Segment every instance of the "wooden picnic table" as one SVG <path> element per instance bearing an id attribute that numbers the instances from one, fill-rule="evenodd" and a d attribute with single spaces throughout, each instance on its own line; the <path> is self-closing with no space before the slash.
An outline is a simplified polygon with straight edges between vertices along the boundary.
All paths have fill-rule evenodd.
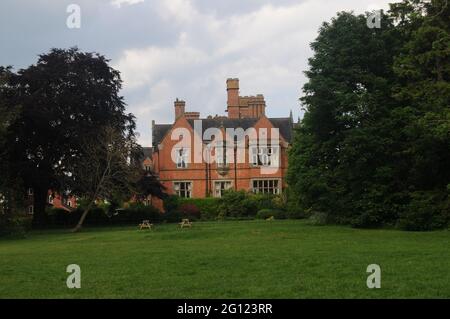
<path id="1" fill-rule="evenodd" d="M 153 224 L 149 222 L 151 221 L 147 220 L 142 220 L 144 221 L 140 224 L 139 225 L 139 226 L 141 230 L 145 228 L 150 229 L 154 228 L 153 227 Z"/>
<path id="2" fill-rule="evenodd" d="M 187 227 L 191 228 L 192 226 L 192 222 L 189 221 L 189 219 L 182 219 L 182 222 L 179 223 L 179 227 L 182 228 Z"/>

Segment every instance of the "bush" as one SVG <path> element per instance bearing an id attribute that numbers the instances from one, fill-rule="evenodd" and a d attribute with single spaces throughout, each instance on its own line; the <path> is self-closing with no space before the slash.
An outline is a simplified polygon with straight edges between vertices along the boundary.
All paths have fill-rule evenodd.
<path id="1" fill-rule="evenodd" d="M 276 209 L 280 208 L 280 200 L 279 202 L 280 197 L 278 196 L 267 194 L 250 194 L 252 193 L 248 194 L 248 198 L 247 200 L 252 204 L 249 206 L 252 206 L 256 208 L 255 215 L 259 210 L 266 209 Z"/>
<path id="2" fill-rule="evenodd" d="M 132 203 L 128 208 L 122 209 L 117 209 L 114 214 L 111 218 L 112 224 L 136 224 L 140 223 L 144 220 L 148 220 L 153 223 L 157 223 L 162 221 L 162 215 L 159 210 L 152 206 L 147 206 L 141 203 Z"/>
<path id="3" fill-rule="evenodd" d="M 313 211 L 308 219 L 309 223 L 316 226 L 321 226 L 325 225 L 329 223 L 329 217 L 327 213 L 321 212 L 317 212 L 315 211 L 314 213 Z"/>
<path id="4" fill-rule="evenodd" d="M 179 211 L 181 214 L 181 218 L 185 218 L 189 219 L 196 220 L 200 219 L 200 211 L 198 207 L 194 204 L 190 203 L 184 203 L 179 206 Z"/>
<path id="5" fill-rule="evenodd" d="M 81 212 L 75 211 L 71 212 L 61 209 L 47 208 L 46 210 L 46 214 L 48 218 L 49 226 L 60 227 L 68 227 L 73 226 L 78 222 L 80 215 L 81 217 Z"/>
<path id="6" fill-rule="evenodd" d="M 111 219 L 110 217 L 104 209 L 100 207 L 93 207 L 89 212 L 84 222 L 84 225 L 93 226 L 99 226 L 110 225 L 111 223 Z M 82 213 L 80 210 L 80 217 Z"/>
<path id="7" fill-rule="evenodd" d="M 4 237 L 21 238 L 25 237 L 27 231 L 31 230 L 31 218 L 27 216 L 11 216 L 4 214 L 0 217 L 0 237 Z"/>
<path id="8" fill-rule="evenodd" d="M 193 199 L 195 198 L 183 199 L 179 199 L 179 205 L 187 204 L 191 204 L 197 207 L 200 213 L 200 219 L 205 220 L 217 220 L 219 213 L 219 204 L 220 198 L 208 197 L 206 198 L 201 198 Z"/>
<path id="9" fill-rule="evenodd" d="M 426 231 L 444 228 L 448 226 L 450 219 L 450 200 L 446 194 L 431 192 L 416 192 L 412 194 L 412 198 L 408 206 L 401 214 L 397 224 L 400 229 L 411 231 Z"/>
<path id="10" fill-rule="evenodd" d="M 290 219 L 302 219 L 307 217 L 305 211 L 300 207 L 302 207 L 300 203 L 299 197 L 293 192 L 291 188 L 287 188 L 284 194 L 286 198 L 284 205 L 286 212 L 286 217 Z"/>
<path id="11" fill-rule="evenodd" d="M 287 207 L 286 212 L 286 218 L 289 219 L 303 219 L 306 217 L 304 211 L 297 207 Z"/>
<path id="12" fill-rule="evenodd" d="M 117 209 L 113 212 L 106 211 L 110 206 L 95 207 L 90 210 L 84 222 L 84 225 L 89 226 L 105 226 L 116 225 L 137 224 L 145 220 L 149 220 L 154 223 L 159 222 L 162 220 L 160 212 L 156 208 L 139 203 L 134 203 L 123 209 Z M 48 220 L 48 227 L 74 227 L 80 219 L 84 211 L 84 208 L 78 208 L 70 212 L 62 209 L 55 209 L 51 208 L 47 210 Z"/>
<path id="13" fill-rule="evenodd" d="M 238 191 L 230 190 L 225 192 L 221 198 L 215 198 L 211 197 L 205 198 L 180 198 L 176 196 L 168 196 L 164 201 L 164 205 L 166 212 L 164 215 L 164 220 L 171 222 L 179 221 L 182 218 L 186 218 L 206 220 L 214 220 L 228 218 L 233 218 L 244 219 L 256 217 L 258 211 L 265 209 L 269 209 L 277 211 L 278 218 L 286 218 L 285 205 L 286 199 L 282 196 L 278 195 L 264 194 L 253 194 L 242 190 Z"/>
<path id="14" fill-rule="evenodd" d="M 261 194 L 255 194 L 242 191 L 227 191 L 220 200 L 219 205 L 219 211 L 222 216 L 227 217 L 232 217 L 243 218 L 256 217 L 257 213 L 262 210 L 272 210 L 272 212 L 277 211 L 278 218 L 286 218 L 285 208 L 286 208 L 285 199 L 283 195 Z"/>
<path id="15" fill-rule="evenodd" d="M 164 198 L 163 203 L 164 209 L 166 213 L 168 213 L 173 212 L 177 210 L 179 206 L 179 202 L 180 198 L 179 197 L 174 195 L 171 195 Z"/>
<path id="16" fill-rule="evenodd" d="M 243 190 L 239 191 L 230 190 L 225 192 L 223 196 L 220 198 L 219 205 L 219 211 L 225 218 L 230 217 L 246 217 L 257 214 L 257 207 L 256 202 L 249 198 L 249 194 Z"/>
<path id="17" fill-rule="evenodd" d="M 381 213 L 376 209 L 372 209 L 366 208 L 367 209 L 366 211 L 362 211 L 359 215 L 357 215 L 350 219 L 350 224 L 352 227 L 359 228 L 376 228 L 382 226 L 383 222 L 382 215 L 383 215 L 381 211 Z"/>
<path id="18" fill-rule="evenodd" d="M 261 219 L 267 219 L 271 217 L 272 217 L 275 219 L 284 219 L 286 218 L 286 214 L 284 211 L 277 209 L 260 209 L 256 215 L 256 218 Z"/>
<path id="19" fill-rule="evenodd" d="M 169 222 L 176 222 L 183 218 L 188 218 L 196 220 L 200 219 L 205 220 L 213 220 L 217 219 L 219 212 L 219 198 L 208 197 L 206 198 L 181 198 L 177 196 L 168 196 L 164 201 L 164 207 L 166 212 L 163 215 L 163 219 Z"/>
<path id="20" fill-rule="evenodd" d="M 165 222 L 173 223 L 178 222 L 180 222 L 183 217 L 182 216 L 181 212 L 177 210 L 171 210 L 173 211 L 168 211 L 162 215 L 164 216 L 162 217 Z"/>

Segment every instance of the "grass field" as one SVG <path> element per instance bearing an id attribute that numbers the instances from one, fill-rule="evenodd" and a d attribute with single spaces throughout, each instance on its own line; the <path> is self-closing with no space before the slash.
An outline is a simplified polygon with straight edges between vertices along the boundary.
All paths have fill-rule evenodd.
<path id="1" fill-rule="evenodd" d="M 178 230 L 174 224 L 158 225 L 154 231 L 140 231 L 133 227 L 119 228 L 89 229 L 75 235 L 64 231 L 32 232 L 26 240 L 0 240 L 0 298 L 394 298 L 412 298 L 425 297 L 450 298 L 450 231 L 420 233 L 389 230 L 361 230 L 336 226 L 312 226 L 303 221 L 196 222 L 192 229 Z M 381 265 L 381 289 L 368 289 L 366 285 L 366 267 L 373 263 Z M 81 268 L 81 289 L 67 289 L 66 284 L 66 267 L 70 264 L 78 264 Z"/>

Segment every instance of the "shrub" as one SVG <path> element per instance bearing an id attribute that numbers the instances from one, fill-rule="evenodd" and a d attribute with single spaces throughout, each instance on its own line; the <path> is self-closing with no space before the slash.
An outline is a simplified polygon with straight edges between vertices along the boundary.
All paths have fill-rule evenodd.
<path id="1" fill-rule="evenodd" d="M 400 215 L 398 222 L 398 227 L 404 230 L 413 231 L 426 231 L 444 228 L 448 226 L 450 218 L 450 200 L 446 194 L 431 192 L 416 192 L 412 194 L 412 198 L 408 206 Z"/>
<path id="2" fill-rule="evenodd" d="M 293 192 L 291 188 L 287 188 L 284 194 L 286 198 L 284 205 L 286 212 L 286 217 L 290 219 L 298 219 L 307 218 L 306 213 L 303 209 L 298 196 Z"/>
<path id="3" fill-rule="evenodd" d="M 249 194 L 242 190 L 240 191 L 229 190 L 224 193 L 219 202 L 219 212 L 225 217 L 245 217 L 256 214 L 257 208 L 254 201 L 249 198 Z"/>
<path id="4" fill-rule="evenodd" d="M 374 209 L 367 209 L 367 211 L 364 211 L 350 219 L 350 224 L 352 227 L 359 228 L 374 228 L 379 227 L 383 224 L 382 213 L 378 212 L 378 210 Z"/>
<path id="5" fill-rule="evenodd" d="M 281 197 L 273 195 L 267 194 L 249 194 L 247 200 L 252 204 L 250 205 L 256 207 L 256 212 L 263 209 L 274 209 L 279 208 L 277 202 L 275 201 Z"/>
<path id="6" fill-rule="evenodd" d="M 183 199 L 178 199 L 179 205 L 186 204 L 190 204 L 195 205 L 198 209 L 200 213 L 200 218 L 203 220 L 217 220 L 219 213 L 219 204 L 220 198 L 208 197 L 206 198 L 201 198 L 193 199 L 195 198 Z"/>
<path id="7" fill-rule="evenodd" d="M 156 208 L 139 203 L 134 203 L 126 206 L 128 208 L 121 209 L 117 209 L 112 212 L 106 211 L 106 209 L 110 210 L 110 206 L 95 207 L 90 210 L 84 222 L 84 225 L 89 226 L 108 226 L 113 224 L 118 225 L 133 224 L 137 224 L 145 220 L 150 220 L 153 222 L 157 222 L 161 221 L 161 213 Z M 78 208 L 70 212 L 60 209 L 54 209 L 52 208 L 47 210 L 48 220 L 49 220 L 48 227 L 74 227 L 80 219 L 84 211 L 84 208 Z"/>
<path id="8" fill-rule="evenodd" d="M 163 214 L 163 217 L 162 217 L 165 222 L 173 223 L 177 222 L 180 222 L 183 217 L 182 216 L 181 212 L 177 210 L 171 210 L 173 211 L 169 211 Z"/>
<path id="9" fill-rule="evenodd" d="M 168 196 L 164 201 L 164 205 L 166 212 L 164 215 L 164 220 L 171 222 L 177 221 L 184 216 L 187 218 L 207 220 L 214 220 L 228 218 L 252 218 L 256 217 L 258 211 L 265 209 L 279 210 L 279 218 L 286 218 L 285 207 L 286 200 L 283 196 L 267 194 L 252 194 L 243 190 L 237 191 L 233 190 L 229 190 L 220 198 L 206 197 L 208 198 L 180 198 L 176 196 Z"/>
<path id="10" fill-rule="evenodd" d="M 12 216 L 3 214 L 0 217 L 0 237 L 4 237 L 21 238 L 25 237 L 26 232 L 30 230 L 31 226 L 31 218 L 27 216 Z"/>
<path id="11" fill-rule="evenodd" d="M 303 219 L 305 218 L 305 214 L 304 211 L 297 207 L 287 207 L 286 212 L 286 218 L 289 219 Z"/>
<path id="12" fill-rule="evenodd" d="M 77 214 L 78 213 L 77 211 L 71 212 L 61 209 L 48 208 L 47 210 L 46 208 L 46 215 L 48 216 L 49 226 L 66 227 L 73 226 L 78 221 L 80 216 L 81 216 L 81 213 Z M 73 216 L 76 214 L 78 216 Z"/>
<path id="13" fill-rule="evenodd" d="M 196 220 L 200 219 L 200 211 L 198 207 L 194 204 L 190 203 L 184 203 L 180 205 L 179 209 L 178 209 L 181 214 L 182 219 L 183 218 L 186 218 L 194 220 Z"/>
<path id="14" fill-rule="evenodd" d="M 314 211 L 316 212 L 312 212 L 308 220 L 312 225 L 319 226 L 325 225 L 329 223 L 329 217 L 327 213 L 322 212 L 318 212 Z"/>
<path id="15" fill-rule="evenodd" d="M 285 210 L 286 206 L 286 201 L 283 195 L 262 194 L 254 194 L 243 191 L 227 191 L 219 202 L 219 212 L 221 216 L 228 217 L 236 217 L 240 218 L 245 217 L 256 217 L 258 211 L 269 209 L 269 210 L 278 211 L 279 218 L 286 218 Z"/>
<path id="16" fill-rule="evenodd" d="M 161 222 L 162 218 L 162 215 L 159 210 L 152 206 L 147 206 L 141 203 L 132 203 L 127 208 L 123 209 L 117 209 L 111 219 L 114 224 L 137 224 L 145 220 L 149 220 L 153 223 Z"/>
<path id="17" fill-rule="evenodd" d="M 111 223 L 111 219 L 110 217 L 104 209 L 100 207 L 93 207 L 89 212 L 84 222 L 84 225 L 97 226 L 109 225 Z"/>
<path id="18" fill-rule="evenodd" d="M 259 210 L 257 214 L 256 213 L 256 218 L 261 219 L 266 219 L 272 217 L 275 219 L 282 219 L 286 218 L 286 215 L 284 211 L 277 209 L 266 209 L 268 208 Z"/>
<path id="19" fill-rule="evenodd" d="M 219 203 L 220 199 L 211 197 L 203 198 L 181 198 L 177 196 L 168 196 L 164 201 L 164 207 L 166 212 L 164 214 L 164 220 L 170 222 L 174 222 L 178 221 L 182 218 L 186 218 L 208 220 L 216 220 L 219 214 Z"/>
<path id="20" fill-rule="evenodd" d="M 172 212 L 177 210 L 179 206 L 179 202 L 180 198 L 179 197 L 174 195 L 171 195 L 164 198 L 163 203 L 165 212 L 168 213 Z"/>

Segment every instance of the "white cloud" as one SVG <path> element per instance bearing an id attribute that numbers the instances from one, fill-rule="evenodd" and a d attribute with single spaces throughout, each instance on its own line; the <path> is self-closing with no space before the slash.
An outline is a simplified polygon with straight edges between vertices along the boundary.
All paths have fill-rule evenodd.
<path id="1" fill-rule="evenodd" d="M 144 2 L 146 0 L 115 0 L 111 1 L 111 3 L 112 5 L 118 8 L 122 7 L 123 4 L 129 5 L 133 5 L 135 4 Z"/>
<path id="2" fill-rule="evenodd" d="M 163 18 L 172 22 L 174 21 L 178 23 L 190 23 L 196 20 L 200 15 L 189 0 L 170 0 L 166 1 L 162 1 L 157 8 L 159 13 Z"/>
<path id="3" fill-rule="evenodd" d="M 117 64 L 117 68 L 122 71 L 124 83 L 128 89 L 138 88 L 144 85 L 152 84 L 170 74 L 175 74 L 186 68 L 191 68 L 197 65 L 205 62 L 208 58 L 207 54 L 193 47 L 187 46 L 182 35 L 177 45 L 173 47 L 163 47 L 151 46 L 145 49 L 139 50 L 126 50 Z"/>

